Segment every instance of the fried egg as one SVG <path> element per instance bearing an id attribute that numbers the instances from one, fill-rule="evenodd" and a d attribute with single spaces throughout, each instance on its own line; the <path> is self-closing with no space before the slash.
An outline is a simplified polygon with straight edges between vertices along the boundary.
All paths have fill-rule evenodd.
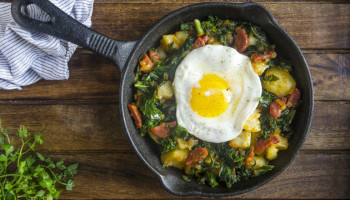
<path id="1" fill-rule="evenodd" d="M 198 138 L 208 142 L 219 143 L 228 141 L 238 136 L 242 131 L 243 126 L 249 115 L 253 113 L 258 104 L 258 100 L 262 92 L 262 88 L 260 80 L 258 76 L 253 69 L 250 60 L 247 56 L 241 54 L 232 48 L 219 45 L 206 45 L 206 46 L 192 50 L 182 61 L 176 70 L 173 84 L 177 107 L 176 114 L 178 126 L 179 125 L 187 129 L 189 133 Z"/>

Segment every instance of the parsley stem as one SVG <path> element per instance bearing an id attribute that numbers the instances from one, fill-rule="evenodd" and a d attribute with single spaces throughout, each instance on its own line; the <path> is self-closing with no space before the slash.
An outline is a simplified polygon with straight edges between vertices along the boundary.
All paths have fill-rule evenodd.
<path id="1" fill-rule="evenodd" d="M 48 167 L 44 167 L 47 168 L 49 170 L 57 182 L 61 184 L 66 186 L 67 184 L 63 182 L 62 182 L 57 178 L 55 173 L 49 168 Z"/>
<path id="2" fill-rule="evenodd" d="M 6 174 L 1 176 L 0 177 L 0 178 L 11 177 L 29 177 L 29 176 L 14 174 Z"/>

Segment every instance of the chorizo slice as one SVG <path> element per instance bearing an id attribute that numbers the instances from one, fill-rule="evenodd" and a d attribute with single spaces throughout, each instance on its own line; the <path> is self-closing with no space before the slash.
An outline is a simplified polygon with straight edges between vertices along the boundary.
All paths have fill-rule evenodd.
<path id="1" fill-rule="evenodd" d="M 275 118 L 273 119 L 277 119 L 280 116 L 282 112 L 286 107 L 286 103 L 287 99 L 286 97 L 281 97 L 283 98 L 279 98 L 273 101 L 270 105 L 270 114 Z"/>
<path id="2" fill-rule="evenodd" d="M 279 141 L 278 137 L 274 135 L 270 135 L 269 138 L 265 139 L 266 138 L 261 137 L 256 141 L 255 148 L 255 152 L 259 152 L 264 150 L 271 146 L 273 144 L 277 144 Z"/>
<path id="3" fill-rule="evenodd" d="M 208 151 L 204 148 L 196 148 L 192 150 L 189 154 L 186 160 L 186 165 L 190 165 L 194 163 L 198 162 L 202 160 L 208 155 Z"/>
<path id="4" fill-rule="evenodd" d="M 140 63 L 139 61 L 141 67 L 140 68 L 141 71 L 147 73 L 151 72 L 152 71 L 154 67 L 154 64 L 151 60 L 147 54 L 144 54 L 144 55 L 140 61 Z"/>
<path id="5" fill-rule="evenodd" d="M 134 104 L 129 104 L 128 106 L 131 116 L 134 118 L 135 124 L 137 128 L 141 128 L 142 126 L 142 120 L 141 115 L 136 105 L 133 103 Z"/>
<path id="6" fill-rule="evenodd" d="M 247 49 L 247 48 L 249 44 L 248 40 L 248 36 L 244 29 L 243 29 L 239 27 L 236 29 L 236 33 L 234 37 L 234 43 L 233 48 L 237 50 L 238 52 L 242 52 Z"/>
<path id="7" fill-rule="evenodd" d="M 301 93 L 299 89 L 295 88 L 292 94 L 288 97 L 287 106 L 288 107 L 295 107 L 298 103 L 300 99 Z"/>
<path id="8" fill-rule="evenodd" d="M 275 58 L 277 55 L 275 51 L 267 51 L 266 54 L 255 53 L 251 55 L 251 59 L 255 62 L 259 62 L 269 59 Z"/>
<path id="9" fill-rule="evenodd" d="M 200 47 L 205 46 L 205 45 L 208 41 L 209 40 L 209 36 L 205 35 L 202 36 L 197 38 L 192 47 L 191 46 L 191 51 L 195 49 Z"/>
<path id="10" fill-rule="evenodd" d="M 151 129 L 152 133 L 157 136 L 162 138 L 170 136 L 170 131 L 169 127 L 173 127 L 177 125 L 176 121 L 172 121 L 174 122 L 164 123 L 166 122 L 159 123 L 161 124 L 152 128 Z"/>

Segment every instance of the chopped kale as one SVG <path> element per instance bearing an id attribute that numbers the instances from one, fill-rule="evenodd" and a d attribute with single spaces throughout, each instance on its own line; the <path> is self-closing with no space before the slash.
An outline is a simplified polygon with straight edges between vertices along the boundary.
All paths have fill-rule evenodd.
<path id="1" fill-rule="evenodd" d="M 261 27 L 256 26 L 252 25 L 254 26 L 251 26 L 251 30 L 255 36 L 259 39 L 264 42 L 267 40 L 266 37 L 265 33 L 262 31 Z"/>
<path id="2" fill-rule="evenodd" d="M 161 153 L 165 153 L 170 151 L 176 149 L 177 145 L 176 141 L 174 141 L 172 137 L 165 137 L 163 138 L 158 138 L 158 142 L 160 143 L 161 151 Z"/>
<path id="3" fill-rule="evenodd" d="M 259 105 L 263 107 L 268 108 L 271 102 L 275 100 L 277 97 L 273 94 L 264 89 L 263 88 L 262 95 L 259 99 Z"/>
<path id="4" fill-rule="evenodd" d="M 208 21 L 204 21 L 201 23 L 205 33 L 210 36 L 216 36 L 219 42 L 223 45 L 227 45 L 226 38 L 227 35 L 233 33 L 236 27 L 234 22 L 227 20 L 221 20 L 217 17 L 209 16 L 208 19 Z"/>
<path id="5" fill-rule="evenodd" d="M 205 178 L 208 183 L 211 187 L 215 187 L 219 185 L 216 179 L 216 177 L 212 172 L 208 171 L 206 171 L 205 176 Z"/>
<path id="6" fill-rule="evenodd" d="M 272 170 L 274 167 L 275 166 L 269 165 L 265 165 L 256 170 L 258 173 L 258 175 L 261 175 L 267 172 Z"/>
<path id="7" fill-rule="evenodd" d="M 224 163 L 221 167 L 219 174 L 219 177 L 220 181 L 224 182 L 228 188 L 231 188 L 232 185 L 238 181 L 239 181 L 239 178 L 233 173 L 233 169 L 228 166 L 225 164 Z"/>
<path id="8" fill-rule="evenodd" d="M 176 121 L 176 106 L 175 102 L 171 102 L 170 104 L 164 103 L 160 104 L 160 102 L 157 107 L 159 108 L 164 115 L 164 117 L 163 121 L 169 122 L 170 121 Z"/>
<path id="9" fill-rule="evenodd" d="M 181 28 L 179 28 L 183 31 L 188 31 L 194 29 L 195 27 L 193 22 L 187 22 L 189 23 L 185 23 L 181 24 Z"/>
<path id="10" fill-rule="evenodd" d="M 142 120 L 143 122 L 143 128 L 147 130 L 159 124 L 162 118 L 163 113 L 157 108 L 157 94 L 155 90 L 153 94 L 154 95 L 147 95 L 145 92 L 142 97 L 142 102 L 140 106 L 140 111 L 142 112 L 143 116 Z"/>
<path id="11" fill-rule="evenodd" d="M 170 135 L 174 137 L 180 137 L 184 139 L 184 141 L 187 141 L 190 137 L 188 132 L 185 128 L 181 126 L 176 126 L 178 127 L 173 127 L 170 132 Z"/>
<path id="12" fill-rule="evenodd" d="M 280 79 L 276 76 L 274 75 L 270 75 L 265 77 L 262 76 L 262 80 L 261 80 L 263 83 L 275 81 L 279 80 Z"/>
<path id="13" fill-rule="evenodd" d="M 280 130 L 282 135 L 286 137 L 290 137 L 293 133 L 293 130 L 291 126 L 291 123 L 295 113 L 296 112 L 290 109 L 284 109 L 286 110 L 282 111 L 281 116 L 276 119 L 275 119 L 270 115 L 268 110 L 263 112 L 260 118 L 261 128 L 261 134 L 264 138 L 268 138 L 270 134 L 273 134 L 275 130 Z"/>
<path id="14" fill-rule="evenodd" d="M 190 181 L 192 180 L 187 176 L 185 175 L 182 175 L 182 179 L 189 182 Z"/>

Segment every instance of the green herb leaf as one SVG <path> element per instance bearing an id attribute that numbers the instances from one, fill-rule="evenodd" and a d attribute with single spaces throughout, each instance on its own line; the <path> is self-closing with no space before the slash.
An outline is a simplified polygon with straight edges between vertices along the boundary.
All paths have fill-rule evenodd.
<path id="1" fill-rule="evenodd" d="M 182 175 L 182 179 L 186 181 L 191 181 L 191 180 L 188 176 L 184 175 Z"/>
<path id="2" fill-rule="evenodd" d="M 262 95 L 259 99 L 259 105 L 263 107 L 268 108 L 271 102 L 275 100 L 277 97 L 273 94 L 269 92 L 268 91 L 263 89 L 262 94 Z"/>
<path id="3" fill-rule="evenodd" d="M 260 175 L 272 170 L 274 167 L 275 166 L 269 165 L 265 165 L 263 166 L 258 169 L 257 170 L 258 174 Z"/>
<path id="4" fill-rule="evenodd" d="M 256 37 L 262 41 L 266 42 L 264 41 L 266 41 L 266 37 L 265 33 L 261 30 L 261 27 L 255 26 L 251 26 L 251 30 Z"/>
<path id="5" fill-rule="evenodd" d="M 64 172 L 64 176 L 69 177 L 70 177 L 74 176 L 77 172 L 78 165 L 77 163 L 72 165 L 71 165 L 67 167 L 67 168 Z"/>
<path id="6" fill-rule="evenodd" d="M 2 144 L 1 147 L 5 150 L 6 156 L 7 156 L 12 153 L 14 149 L 13 145 L 6 143 L 4 144 Z"/>
<path id="7" fill-rule="evenodd" d="M 50 158 L 45 158 L 42 154 L 38 153 L 31 155 L 27 155 L 27 153 L 32 152 L 37 144 L 42 144 L 43 142 L 41 135 L 37 134 L 31 137 L 27 129 L 23 126 L 19 127 L 15 135 L 19 137 L 21 144 L 18 150 L 14 149 L 13 143 L 14 139 L 9 137 L 8 130 L 2 128 L 0 120 L 0 133 L 2 140 L 0 152 L 5 152 L 5 154 L 0 154 L 0 199 L 12 200 L 19 199 L 58 199 L 60 194 L 64 190 L 58 190 L 55 188 L 59 185 L 65 186 L 67 190 L 71 190 L 74 186 L 73 180 L 66 177 L 71 177 L 77 173 L 78 164 L 73 164 L 67 168 L 63 164 L 63 160 L 55 164 Z M 63 169 L 65 175 L 63 177 Z M 5 136 L 7 140 L 5 142 Z M 38 160 L 41 162 L 36 162 Z"/>
<path id="8" fill-rule="evenodd" d="M 264 79 L 265 82 L 270 82 L 279 80 L 279 78 L 277 76 L 273 75 L 268 75 L 270 76 L 266 76 Z"/>

